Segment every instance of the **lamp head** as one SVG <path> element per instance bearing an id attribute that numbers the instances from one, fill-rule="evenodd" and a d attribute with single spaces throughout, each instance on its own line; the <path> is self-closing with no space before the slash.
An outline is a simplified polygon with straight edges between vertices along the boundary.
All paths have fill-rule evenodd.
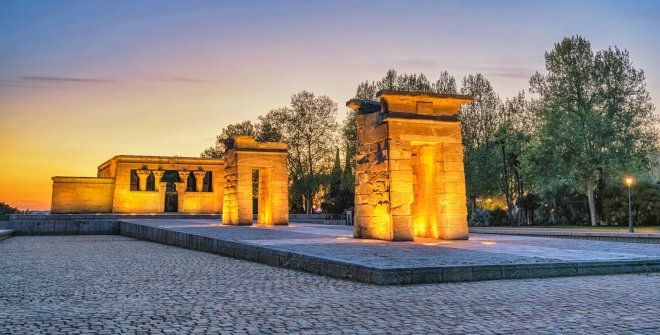
<path id="1" fill-rule="evenodd" d="M 627 186 L 630 187 L 634 184 L 634 177 L 630 176 L 626 176 L 625 178 L 624 176 L 624 181 Z"/>

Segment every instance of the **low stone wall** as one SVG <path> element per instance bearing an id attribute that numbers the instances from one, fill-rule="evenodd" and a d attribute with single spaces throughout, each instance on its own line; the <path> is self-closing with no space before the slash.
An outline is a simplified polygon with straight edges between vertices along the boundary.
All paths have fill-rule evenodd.
<path id="1" fill-rule="evenodd" d="M 0 241 L 1 241 L 10 237 L 13 235 L 13 229 L 0 229 Z"/>
<path id="2" fill-rule="evenodd" d="M 308 223 L 313 224 L 336 225 L 349 225 L 345 215 L 321 214 L 289 214 L 289 222 L 294 223 Z"/>
<path id="3" fill-rule="evenodd" d="M 202 214 L 198 215 L 184 214 L 159 214 L 155 215 L 147 214 L 137 214 L 135 215 L 125 214 L 17 214 L 12 214 L 9 221 L 5 224 L 5 229 L 14 229 L 14 236 L 29 235 L 117 235 L 120 233 L 119 222 L 122 218 L 139 218 L 143 219 L 147 218 L 160 219 L 221 219 L 220 214 Z"/>
<path id="4" fill-rule="evenodd" d="M 81 177 L 65 177 L 57 176 L 52 178 L 53 183 L 51 211 L 54 213 L 108 213 L 112 212 L 113 204 L 113 196 L 115 188 L 115 178 Z"/>
<path id="5" fill-rule="evenodd" d="M 115 219 L 98 219 L 94 220 L 88 219 L 84 220 L 68 219 L 51 219 L 47 220 L 19 220 L 13 221 L 14 236 L 29 235 L 115 235 L 119 234 L 119 221 Z"/>
<path id="6" fill-rule="evenodd" d="M 557 228 L 553 230 L 541 228 L 518 228 L 496 227 L 470 227 L 470 233 L 508 235 L 546 237 L 572 239 L 580 239 L 613 242 L 641 243 L 656 244 L 660 244 L 660 233 L 636 233 L 597 231 L 583 231 Z"/>

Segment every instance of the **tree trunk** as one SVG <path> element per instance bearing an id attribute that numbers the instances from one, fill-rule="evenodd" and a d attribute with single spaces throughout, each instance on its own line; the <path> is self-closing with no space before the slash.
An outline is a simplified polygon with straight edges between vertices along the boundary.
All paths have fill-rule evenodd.
<path id="1" fill-rule="evenodd" d="M 597 226 L 596 214 L 596 210 L 594 194 L 595 186 L 590 183 L 587 187 L 587 192 L 588 202 L 590 217 L 591 225 L 593 226 Z"/>
<path id="2" fill-rule="evenodd" d="M 312 214 L 313 199 L 312 198 L 311 192 L 307 192 L 307 194 L 305 194 L 305 210 L 306 214 Z"/>

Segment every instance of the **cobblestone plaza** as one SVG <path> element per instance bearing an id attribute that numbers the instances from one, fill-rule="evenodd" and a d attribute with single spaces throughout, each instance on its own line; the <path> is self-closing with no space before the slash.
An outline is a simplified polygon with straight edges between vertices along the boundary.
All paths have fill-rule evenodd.
<path id="1" fill-rule="evenodd" d="M 573 277 L 563 278 L 485 281 L 465 283 L 399 286 L 379 286 L 335 279 L 118 236 L 74 236 L 42 237 L 14 237 L 0 242 L 0 334 L 108 334 L 112 333 L 159 334 L 175 333 L 222 334 L 385 334 L 432 333 L 453 334 L 660 334 L 660 275 L 653 274 Z"/>

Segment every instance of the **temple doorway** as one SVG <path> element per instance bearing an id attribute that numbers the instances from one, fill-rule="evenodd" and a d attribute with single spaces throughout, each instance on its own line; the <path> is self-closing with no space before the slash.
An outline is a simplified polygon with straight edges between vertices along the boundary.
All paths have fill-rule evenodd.
<path id="1" fill-rule="evenodd" d="M 436 149 L 434 145 L 413 145 L 411 148 L 412 160 L 411 158 L 413 190 L 413 199 L 411 209 L 414 237 L 423 237 L 438 238 L 437 215 L 438 205 L 436 190 L 436 162 L 435 153 Z"/>
<path id="2" fill-rule="evenodd" d="M 166 182 L 165 197 L 164 202 L 164 212 L 178 212 L 178 193 L 176 189 L 176 184 L 179 180 L 179 177 L 177 171 L 166 171 L 163 176 L 162 181 Z"/>

